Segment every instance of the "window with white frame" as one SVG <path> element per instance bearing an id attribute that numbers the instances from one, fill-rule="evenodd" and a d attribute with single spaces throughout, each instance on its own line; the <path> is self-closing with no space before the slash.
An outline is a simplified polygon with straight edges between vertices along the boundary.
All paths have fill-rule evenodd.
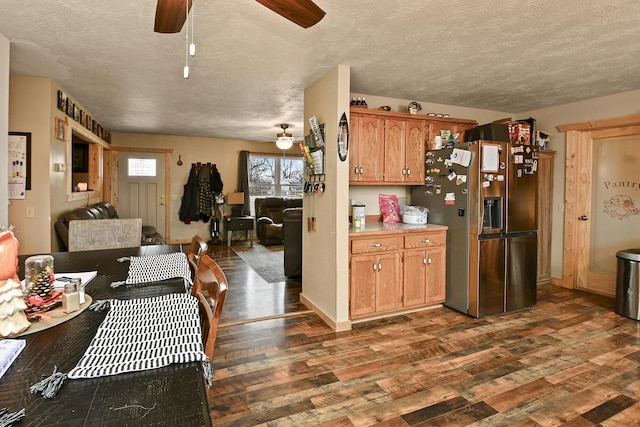
<path id="1" fill-rule="evenodd" d="M 128 158 L 128 176 L 141 176 L 156 177 L 156 159 L 134 158 Z"/>
<path id="2" fill-rule="evenodd" d="M 294 156 L 262 154 L 251 154 L 249 161 L 249 186 L 251 213 L 254 214 L 254 201 L 256 197 L 286 197 L 301 198 L 303 193 L 304 175 L 304 159 L 300 156 Z"/>

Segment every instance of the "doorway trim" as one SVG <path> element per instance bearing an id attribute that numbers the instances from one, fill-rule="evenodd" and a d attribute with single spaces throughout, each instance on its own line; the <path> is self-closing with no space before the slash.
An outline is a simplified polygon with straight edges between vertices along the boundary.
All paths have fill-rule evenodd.
<path id="1" fill-rule="evenodd" d="M 113 146 L 109 152 L 104 155 L 104 166 L 103 168 L 105 173 L 103 187 L 104 194 L 117 209 L 118 181 L 118 152 L 123 151 L 129 152 L 152 153 L 164 153 L 165 161 L 165 192 L 169 192 L 170 186 L 171 159 L 174 148 L 157 148 L 131 147 Z M 165 226 L 164 235 L 166 243 L 171 243 L 170 223 L 171 201 L 171 197 L 165 197 Z"/>
<path id="2" fill-rule="evenodd" d="M 565 209 L 564 226 L 563 273 L 562 287 L 586 289 L 588 265 L 584 265 L 584 258 L 577 255 L 585 248 L 589 248 L 590 232 L 590 221 L 580 221 L 581 216 L 590 214 L 591 199 L 593 143 L 594 139 L 640 134 L 640 114 L 625 117 L 562 125 L 558 126 L 558 130 L 566 133 Z"/>

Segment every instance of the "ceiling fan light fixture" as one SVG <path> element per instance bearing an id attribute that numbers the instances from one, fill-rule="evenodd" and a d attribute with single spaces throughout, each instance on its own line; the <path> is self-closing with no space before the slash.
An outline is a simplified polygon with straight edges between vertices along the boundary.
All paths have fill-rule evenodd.
<path id="1" fill-rule="evenodd" d="M 287 124 L 281 124 L 280 126 L 283 130 L 283 132 L 277 134 L 276 143 L 277 147 L 283 150 L 286 150 L 292 147 L 294 139 L 291 133 L 286 132 L 286 129 L 290 126 Z"/>

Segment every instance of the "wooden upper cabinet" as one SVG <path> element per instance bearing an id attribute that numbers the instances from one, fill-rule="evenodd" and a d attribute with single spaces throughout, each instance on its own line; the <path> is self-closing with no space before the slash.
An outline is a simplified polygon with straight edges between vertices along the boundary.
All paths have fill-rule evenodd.
<path id="1" fill-rule="evenodd" d="M 352 134 L 352 138 L 350 146 L 350 180 L 358 182 L 380 182 L 383 178 L 383 173 L 384 151 L 382 120 L 377 117 L 352 115 L 351 122 L 351 128 L 356 130 Z"/>
<path id="2" fill-rule="evenodd" d="M 404 120 L 398 120 L 386 119 L 384 125 L 384 182 L 400 182 L 404 181 L 404 176 L 406 172 L 405 163 L 405 141 L 406 131 L 405 133 L 406 123 Z"/>
<path id="3" fill-rule="evenodd" d="M 425 154 L 427 142 L 438 134 L 440 130 L 449 130 L 453 133 L 460 133 L 460 141 L 464 141 L 464 132 L 476 126 L 477 122 L 473 120 L 431 117 L 358 108 L 350 109 L 351 116 L 350 155 L 350 183 L 354 185 L 424 185 Z"/>
<path id="4" fill-rule="evenodd" d="M 410 184 L 424 185 L 425 173 L 425 147 L 426 143 L 425 122 L 421 120 L 407 120 L 406 125 L 405 160 L 405 166 L 406 170 L 405 177 L 405 183 Z"/>

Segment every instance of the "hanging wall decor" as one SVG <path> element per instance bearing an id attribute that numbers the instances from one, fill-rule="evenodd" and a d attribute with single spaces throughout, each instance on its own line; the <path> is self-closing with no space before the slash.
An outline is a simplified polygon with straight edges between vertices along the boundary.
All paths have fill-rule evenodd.
<path id="1" fill-rule="evenodd" d="M 340 160 L 344 162 L 347 158 L 349 143 L 349 126 L 347 118 L 344 112 L 343 113 L 338 126 L 338 155 Z"/>

